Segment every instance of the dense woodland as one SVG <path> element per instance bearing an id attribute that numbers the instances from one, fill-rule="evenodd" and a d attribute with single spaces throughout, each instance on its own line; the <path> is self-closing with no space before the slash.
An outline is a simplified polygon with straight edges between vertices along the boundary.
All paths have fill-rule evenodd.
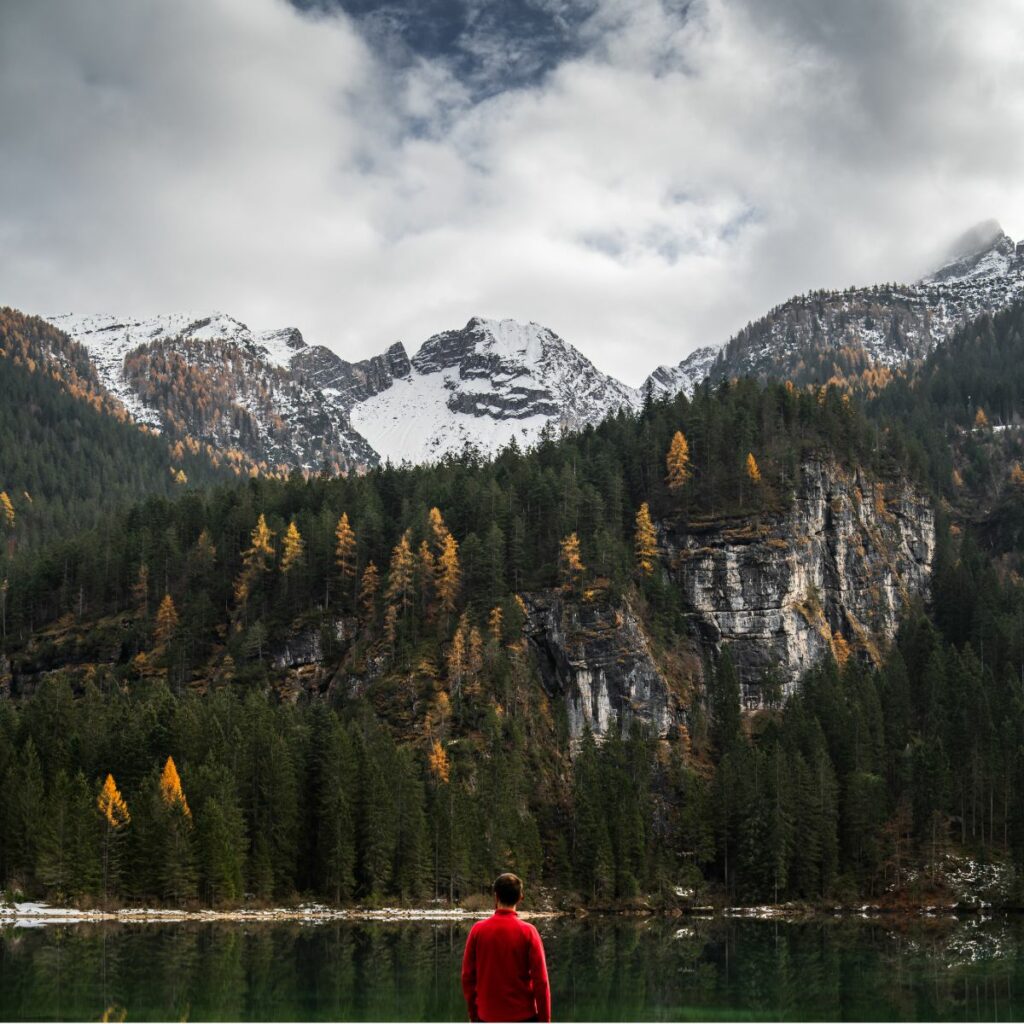
<path id="1" fill-rule="evenodd" d="M 0 705 L 0 887 L 83 900 L 231 901 L 312 895 L 332 901 L 463 897 L 482 890 L 502 867 L 593 902 L 623 901 L 645 892 L 673 901 L 676 887 L 715 890 L 737 900 L 877 896 L 891 886 L 927 885 L 937 859 L 954 846 L 980 856 L 1024 862 L 1024 597 L 1012 532 L 1024 479 L 1015 475 L 1015 434 L 992 429 L 1014 415 L 1000 361 L 1021 350 L 1020 309 L 969 328 L 956 342 L 972 369 L 932 358 L 914 383 L 866 413 L 840 390 L 729 382 L 613 418 L 596 428 L 485 462 L 471 452 L 432 467 L 378 470 L 344 479 L 259 479 L 170 498 L 153 497 L 63 541 L 6 557 L 1 667 L 12 698 Z M 900 636 L 879 667 L 854 652 L 811 673 L 788 704 L 741 716 L 738 680 L 727 651 L 708 670 L 683 733 L 661 742 L 636 731 L 571 748 L 562 702 L 547 697 L 525 651 L 523 596 L 556 588 L 566 601 L 628 602 L 639 611 L 660 657 L 694 649 L 684 608 L 658 562 L 651 523 L 765 516 L 790 501 L 804 458 L 824 453 L 886 479 L 907 473 L 933 486 L 944 502 L 931 602 L 907 611 Z M 339 666 L 329 695 L 285 688 L 281 651 L 298 641 L 319 643 L 324 663 Z M 943 374 L 977 382 L 965 412 L 935 384 Z"/>

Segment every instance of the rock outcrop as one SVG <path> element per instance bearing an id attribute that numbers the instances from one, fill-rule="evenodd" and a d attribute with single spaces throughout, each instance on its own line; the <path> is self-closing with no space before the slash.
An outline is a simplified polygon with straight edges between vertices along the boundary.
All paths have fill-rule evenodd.
<path id="1" fill-rule="evenodd" d="M 565 701 L 570 738 L 578 741 L 587 727 L 600 740 L 620 724 L 627 731 L 633 722 L 642 723 L 654 737 L 666 738 L 683 722 L 691 674 L 699 674 L 699 660 L 671 683 L 655 662 L 647 637 L 628 603 L 616 608 L 602 599 L 570 601 L 556 591 L 527 596 L 528 619 L 526 628 L 530 652 L 545 690 L 552 699 Z"/>
<path id="2" fill-rule="evenodd" d="M 748 705 L 760 703 L 760 679 L 774 670 L 787 693 L 830 649 L 841 657 L 847 651 L 877 661 L 881 646 L 895 635 L 901 609 L 909 598 L 926 594 L 935 544 L 934 513 L 926 497 L 905 482 L 876 482 L 860 471 L 846 471 L 831 460 L 813 460 L 804 464 L 793 503 L 784 510 L 732 521 L 662 523 L 660 537 L 672 578 L 683 591 L 693 611 L 695 627 L 709 647 L 730 646 Z"/>

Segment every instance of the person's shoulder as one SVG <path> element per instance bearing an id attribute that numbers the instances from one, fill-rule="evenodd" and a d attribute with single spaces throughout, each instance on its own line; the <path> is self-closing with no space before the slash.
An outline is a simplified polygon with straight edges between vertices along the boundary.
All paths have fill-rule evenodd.
<path id="1" fill-rule="evenodd" d="M 531 937 L 539 941 L 540 937 L 538 930 L 533 924 L 520 918 L 519 923 L 522 929 Z"/>

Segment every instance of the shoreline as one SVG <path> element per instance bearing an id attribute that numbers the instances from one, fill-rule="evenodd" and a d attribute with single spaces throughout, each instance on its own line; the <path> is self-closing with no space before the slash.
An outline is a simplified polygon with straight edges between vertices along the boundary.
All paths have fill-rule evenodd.
<path id="1" fill-rule="evenodd" d="M 30 901 L 0 904 L 0 926 L 35 927 L 111 922 L 124 924 L 217 923 L 256 924 L 288 923 L 321 924 L 340 922 L 394 924 L 405 923 L 459 923 L 477 920 L 489 915 L 491 909 L 473 910 L 456 907 L 365 907 L 335 908 L 320 904 L 305 904 L 289 907 L 184 910 L 158 907 L 122 908 L 109 910 L 63 907 Z M 893 907 L 875 904 L 818 906 L 793 904 L 742 906 L 707 906 L 654 910 L 596 908 L 592 910 L 524 910 L 519 913 L 524 920 L 583 919 L 588 917 L 659 918 L 674 920 L 772 920 L 786 923 L 833 918 L 883 921 L 982 918 L 1022 912 L 1020 907 L 957 903 Z"/>

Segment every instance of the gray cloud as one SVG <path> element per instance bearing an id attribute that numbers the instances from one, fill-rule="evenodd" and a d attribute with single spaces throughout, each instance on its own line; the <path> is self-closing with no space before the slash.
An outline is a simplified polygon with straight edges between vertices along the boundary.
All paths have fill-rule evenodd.
<path id="1" fill-rule="evenodd" d="M 806 0 L 707 0 L 689 5 L 651 0 L 601 0 L 575 28 L 575 46 L 530 83 L 483 94 L 445 54 L 392 57 L 344 13 L 302 13 L 280 0 L 178 0 L 173 4 L 102 0 L 6 0 L 0 12 L 0 300 L 31 311 L 222 309 L 260 328 L 287 324 L 351 357 L 371 354 L 399 336 L 412 344 L 475 313 L 535 319 L 557 330 L 609 371 L 635 384 L 657 363 L 676 361 L 696 345 L 717 342 L 792 292 L 917 275 L 949 240 L 974 221 L 997 215 L 1011 234 L 1024 230 L 1024 198 L 1019 189 L 1024 141 L 1024 11 L 996 0 L 834 3 Z M 481 27 L 470 43 L 486 65 L 490 35 Z"/>

